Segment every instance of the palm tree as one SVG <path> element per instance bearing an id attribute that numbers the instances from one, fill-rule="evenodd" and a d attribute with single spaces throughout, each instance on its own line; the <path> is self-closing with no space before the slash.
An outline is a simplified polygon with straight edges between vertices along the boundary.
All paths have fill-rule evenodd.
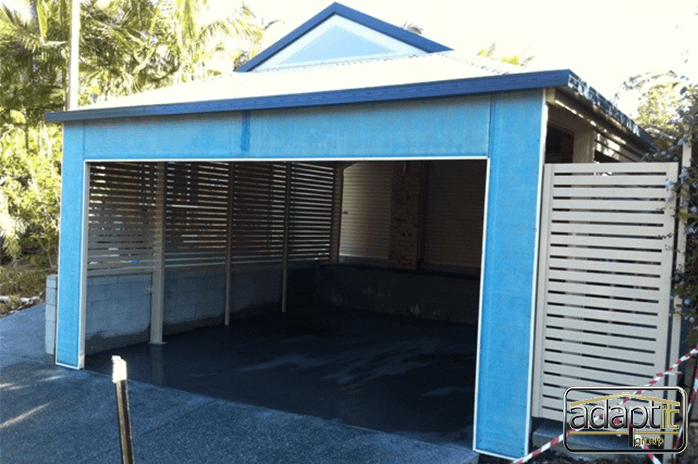
<path id="1" fill-rule="evenodd" d="M 46 125 L 43 120 L 45 112 L 64 108 L 67 86 L 69 19 L 69 0 L 25 0 L 26 12 L 19 12 L 0 4 L 0 148 L 0 234 L 3 238 L 3 248 L 17 259 L 25 247 L 45 251 L 49 263 L 57 242 L 57 226 L 60 180 L 60 127 Z M 224 19 L 205 20 L 205 0 L 160 0 L 160 4 L 149 0 L 88 0 L 81 3 L 80 65 L 81 99 L 84 104 L 101 98 L 128 94 L 218 72 L 210 63 L 213 56 L 228 53 L 228 41 L 236 35 L 251 47 L 259 42 L 264 30 L 248 9 L 244 8 Z M 232 70 L 238 57 L 233 50 L 227 67 Z"/>
<path id="2" fill-rule="evenodd" d="M 67 34 L 67 22 L 64 11 L 65 1 L 35 0 L 33 12 L 28 18 L 4 5 L 0 7 L 0 83 L 0 122 L 16 125 L 20 123 L 26 127 L 35 126 L 41 122 L 45 111 L 56 110 L 63 107 L 65 74 L 64 57 Z"/>

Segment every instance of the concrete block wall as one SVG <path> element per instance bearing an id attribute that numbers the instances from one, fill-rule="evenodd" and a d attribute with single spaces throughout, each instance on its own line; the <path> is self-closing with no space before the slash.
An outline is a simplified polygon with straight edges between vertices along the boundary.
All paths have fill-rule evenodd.
<path id="1" fill-rule="evenodd" d="M 147 341 L 149 336 L 151 297 L 149 290 L 151 283 L 151 274 L 96 277 L 89 277 L 87 282 L 85 334 L 85 353 L 90 354 L 121 346 Z M 55 340 L 57 313 L 57 275 L 48 275 L 46 285 L 45 342 L 46 361 L 53 363 L 55 354 Z"/>
<path id="2" fill-rule="evenodd" d="M 85 354 L 90 354 L 109 349 L 136 343 L 148 341 L 150 334 L 151 288 L 152 280 L 151 274 L 138 274 L 136 275 L 104 276 L 88 277 L 86 300 Z"/>
<path id="3" fill-rule="evenodd" d="M 281 294 L 282 272 L 281 267 L 273 267 L 240 269 L 234 274 L 231 299 L 232 303 L 231 314 L 231 319 L 238 319 L 280 311 L 281 305 Z M 287 308 L 311 303 L 315 281 L 315 266 L 303 266 L 299 267 L 290 267 L 288 275 L 288 281 Z"/>
<path id="4" fill-rule="evenodd" d="M 55 356 L 55 343 L 57 304 L 57 289 L 58 275 L 48 275 L 46 279 L 46 295 L 45 318 L 45 344 L 46 362 L 53 363 Z"/>
<path id="5" fill-rule="evenodd" d="M 164 333 L 168 335 L 200 327 L 221 324 L 224 319 L 226 275 L 225 270 L 211 271 L 167 271 L 165 281 Z M 240 319 L 280 311 L 282 271 L 280 266 L 246 266 L 235 269 L 233 273 L 231 292 L 231 320 Z M 289 269 L 287 307 L 291 307 L 311 303 L 315 278 L 315 267 L 298 267 Z"/>
<path id="6" fill-rule="evenodd" d="M 475 278 L 389 269 L 372 268 L 364 266 L 340 265 L 327 265 L 318 267 L 313 303 L 349 309 L 357 309 L 384 312 L 418 318 L 425 318 L 477 325 L 479 304 L 479 279 Z"/>
<path id="7" fill-rule="evenodd" d="M 190 271 L 166 271 L 164 289 L 164 334 L 167 335 L 205 326 L 222 323 L 225 304 L 225 286 L 226 275 L 225 271 L 200 270 Z"/>
<path id="8" fill-rule="evenodd" d="M 86 328 L 86 354 L 148 341 L 150 337 L 151 290 L 152 274 L 89 277 L 87 285 Z M 167 271 L 165 280 L 164 319 L 164 333 L 168 335 L 201 327 L 224 323 L 226 271 L 201 270 L 197 271 Z M 237 269 L 234 273 L 231 295 L 231 318 L 238 319 L 280 311 L 281 287 L 281 266 L 270 267 L 250 267 Z M 315 266 L 290 268 L 287 307 L 311 304 L 315 280 Z M 45 349 L 47 362 L 54 363 L 55 345 L 57 302 L 57 275 L 47 276 L 45 331 Z"/>

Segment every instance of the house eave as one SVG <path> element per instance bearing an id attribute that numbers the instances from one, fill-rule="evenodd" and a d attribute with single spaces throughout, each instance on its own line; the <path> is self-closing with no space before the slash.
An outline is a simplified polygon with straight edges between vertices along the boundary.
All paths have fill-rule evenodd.
<path id="1" fill-rule="evenodd" d="M 69 122 L 85 120 L 212 113 L 252 110 L 323 106 L 432 98 L 464 96 L 469 95 L 565 86 L 569 79 L 567 70 L 550 71 L 503 75 L 397 85 L 293 94 L 225 99 L 149 105 L 102 108 L 88 108 L 46 113 L 46 122 Z"/>

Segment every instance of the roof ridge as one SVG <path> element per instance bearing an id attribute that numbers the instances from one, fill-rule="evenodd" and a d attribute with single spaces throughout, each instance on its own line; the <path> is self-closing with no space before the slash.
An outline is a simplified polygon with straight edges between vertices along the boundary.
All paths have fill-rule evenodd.
<path id="1" fill-rule="evenodd" d="M 294 66 L 287 66 L 275 68 L 261 69 L 256 69 L 248 74 L 254 75 L 255 74 L 272 73 L 276 72 L 281 73 L 288 71 L 299 70 L 309 70 L 327 68 L 338 66 L 348 66 L 360 64 L 383 62 L 412 59 L 423 57 L 432 57 L 443 52 L 436 53 L 415 53 L 400 55 L 396 55 L 377 57 L 368 57 L 359 59 L 341 60 L 309 64 L 302 64 Z"/>

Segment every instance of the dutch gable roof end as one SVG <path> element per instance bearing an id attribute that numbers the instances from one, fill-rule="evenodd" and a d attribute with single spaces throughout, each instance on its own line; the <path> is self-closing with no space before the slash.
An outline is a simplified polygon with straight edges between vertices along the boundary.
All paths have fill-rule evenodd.
<path id="1" fill-rule="evenodd" d="M 448 51 L 450 48 L 404 29 L 385 22 L 338 3 L 333 3 L 245 64 L 237 71 L 248 72 L 264 69 L 374 58 L 381 58 Z"/>

